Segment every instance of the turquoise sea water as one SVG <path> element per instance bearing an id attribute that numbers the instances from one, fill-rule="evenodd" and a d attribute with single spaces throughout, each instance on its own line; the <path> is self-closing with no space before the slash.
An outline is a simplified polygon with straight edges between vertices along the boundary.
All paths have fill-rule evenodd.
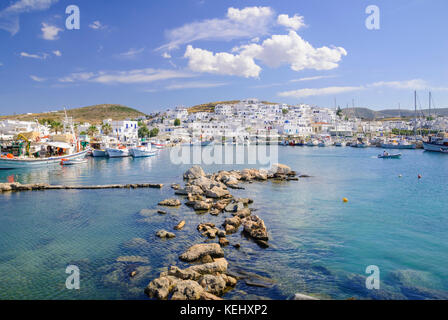
<path id="1" fill-rule="evenodd" d="M 232 190 L 233 195 L 253 198 L 255 211 L 265 222 L 271 237 L 269 249 L 262 249 L 239 233 L 227 237 L 231 243 L 240 243 L 242 248 L 225 247 L 225 254 L 232 270 L 251 272 L 274 280 L 269 288 L 249 286 L 243 281 L 223 297 L 230 299 L 268 298 L 285 299 L 298 292 L 334 299 L 448 299 L 448 156 L 416 150 L 403 150 L 402 160 L 376 159 L 380 149 L 285 147 L 279 147 L 279 161 L 299 172 L 309 174 L 311 178 L 283 183 L 265 182 L 245 185 L 246 190 Z M 185 206 L 170 210 L 166 216 L 149 210 L 144 217 L 138 213 L 143 209 L 155 209 L 159 201 L 173 195 L 170 183 L 182 183 L 181 174 L 191 165 L 175 165 L 170 160 L 170 150 L 162 150 L 157 157 L 144 159 L 90 159 L 86 165 L 35 170 L 16 170 L 0 171 L 0 182 L 17 181 L 22 183 L 43 182 L 54 184 L 98 184 L 152 182 L 165 184 L 164 189 L 60 191 L 25 192 L 0 194 L 0 299 L 145 299 L 143 288 L 167 266 L 176 264 L 184 266 L 177 258 L 189 245 L 205 241 L 195 229 L 199 222 L 222 222 L 223 216 L 199 215 Z M 65 267 L 71 264 L 77 265 L 81 272 L 81 290 L 65 289 Z M 367 290 L 365 286 L 365 268 L 371 264 L 380 267 L 381 290 Z M 186 219 L 187 223 L 183 231 L 176 231 L 176 239 L 159 240 L 154 233 L 160 229 L 171 230 L 178 221 Z M 115 263 L 118 256 L 138 255 L 147 258 L 149 262 L 141 264 Z M 253 165 L 203 165 L 206 172 L 235 168 L 258 167 Z M 132 280 L 126 273 L 139 265 L 141 272 Z M 136 245 L 132 238 L 146 239 L 146 244 Z M 342 203 L 342 197 L 348 197 L 349 203 Z"/>

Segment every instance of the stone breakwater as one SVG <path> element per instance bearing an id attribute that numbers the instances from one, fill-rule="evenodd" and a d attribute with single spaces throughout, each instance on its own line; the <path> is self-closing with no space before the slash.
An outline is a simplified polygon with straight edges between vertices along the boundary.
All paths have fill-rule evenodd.
<path id="1" fill-rule="evenodd" d="M 250 169 L 226 171 L 221 171 L 207 175 L 200 166 L 193 166 L 184 173 L 185 187 L 178 184 L 171 185 L 175 194 L 184 198 L 184 204 L 201 213 L 208 213 L 215 216 L 225 215 L 221 227 L 209 222 L 198 224 L 197 230 L 207 242 L 193 245 L 180 255 L 179 259 L 192 265 L 184 269 L 174 266 L 170 266 L 167 271 L 160 273 L 159 277 L 153 280 L 147 285 L 145 292 L 150 298 L 180 300 L 220 300 L 222 295 L 235 287 L 238 281 L 244 277 L 228 272 L 228 263 L 224 256 L 223 248 L 231 243 L 225 236 L 238 232 L 241 227 L 245 235 L 253 240 L 262 248 L 269 247 L 269 234 L 265 223 L 259 216 L 252 214 L 254 210 L 249 207 L 254 201 L 250 198 L 235 198 L 228 189 L 243 189 L 240 184 L 268 180 L 285 181 L 298 180 L 297 174 L 286 165 L 276 164 L 269 170 L 259 169 Z M 181 200 L 174 198 L 169 198 L 158 203 L 162 206 L 182 206 Z M 218 239 L 218 243 L 210 243 L 211 239 Z M 234 248 L 239 248 L 240 244 L 234 244 Z M 158 232 L 164 235 L 164 229 Z M 246 284 L 250 283 L 246 279 Z"/>
<path id="2" fill-rule="evenodd" d="M 22 184 L 18 182 L 14 182 L 12 183 L 0 183 L 0 192 L 13 192 L 28 191 L 51 190 L 79 190 L 102 189 L 122 189 L 129 188 L 127 189 L 146 188 L 162 188 L 163 184 L 144 183 L 134 184 L 114 184 L 108 185 L 72 186 L 59 185 L 39 184 Z"/>

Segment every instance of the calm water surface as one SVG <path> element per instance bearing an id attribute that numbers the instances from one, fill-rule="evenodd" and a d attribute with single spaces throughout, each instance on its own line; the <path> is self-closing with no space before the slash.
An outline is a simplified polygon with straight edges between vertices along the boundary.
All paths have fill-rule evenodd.
<path id="1" fill-rule="evenodd" d="M 253 198 L 257 213 L 265 222 L 271 235 L 270 248 L 262 249 L 238 233 L 228 237 L 231 243 L 240 243 L 242 248 L 225 247 L 225 253 L 232 270 L 250 272 L 273 279 L 274 284 L 268 288 L 248 286 L 242 281 L 224 297 L 230 299 L 266 298 L 285 299 L 297 292 L 335 299 L 357 298 L 368 299 L 448 299 L 448 184 L 448 156 L 406 149 L 401 160 L 384 160 L 375 158 L 380 149 L 279 147 L 279 161 L 313 177 L 285 183 L 264 182 L 247 185 L 245 190 L 231 191 L 236 196 Z M 90 159 L 88 164 L 62 168 L 58 166 L 49 169 L 0 171 L 0 182 L 17 181 L 22 183 L 45 182 L 53 184 L 96 184 L 154 182 L 167 184 L 163 189 L 20 192 L 0 195 L 0 299 L 145 299 L 143 288 L 168 265 L 184 265 L 177 258 L 189 245 L 205 241 L 196 230 L 197 223 L 210 221 L 220 225 L 224 216 L 199 215 L 185 206 L 170 210 L 166 216 L 150 210 L 142 217 L 140 209 L 156 209 L 158 201 L 174 195 L 168 184 L 182 182 L 181 175 L 190 165 L 175 165 L 170 160 L 170 150 L 163 150 L 157 157 L 144 159 Z M 81 290 L 65 290 L 66 266 L 70 264 L 76 264 L 81 270 Z M 365 285 L 365 268 L 370 265 L 379 266 L 381 274 L 381 290 L 366 290 Z M 176 223 L 184 218 L 187 222 L 185 230 L 176 232 L 176 238 L 164 241 L 155 237 L 155 231 L 162 229 L 171 230 Z M 118 256 L 138 255 L 148 259 L 148 263 L 138 264 L 116 263 Z M 255 165 L 203 165 L 206 172 L 222 169 L 241 169 Z M 126 273 L 138 266 L 141 273 L 131 280 Z M 349 203 L 342 203 L 342 197 L 348 197 Z"/>

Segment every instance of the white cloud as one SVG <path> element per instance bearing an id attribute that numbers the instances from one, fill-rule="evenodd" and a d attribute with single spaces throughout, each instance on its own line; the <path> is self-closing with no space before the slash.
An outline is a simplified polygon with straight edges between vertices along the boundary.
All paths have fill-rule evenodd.
<path id="1" fill-rule="evenodd" d="M 256 65 L 252 57 L 242 55 L 235 55 L 224 52 L 214 54 L 213 52 L 197 48 L 194 48 L 188 44 L 184 57 L 189 59 L 188 65 L 190 69 L 196 72 L 202 72 L 227 75 L 234 75 L 248 77 L 257 77 L 262 69 L 257 65 Z"/>
<path id="2" fill-rule="evenodd" d="M 226 83 L 219 83 L 201 82 L 183 82 L 185 83 L 181 83 L 169 85 L 165 87 L 165 89 L 170 90 L 184 89 L 205 88 L 210 88 L 224 86 L 228 84 Z"/>
<path id="3" fill-rule="evenodd" d="M 87 81 L 91 79 L 91 78 L 95 76 L 95 73 L 83 72 L 79 73 L 73 73 L 65 77 L 59 79 L 59 82 L 70 82 L 83 81 Z"/>
<path id="4" fill-rule="evenodd" d="M 59 0 L 19 0 L 0 11 L 0 29 L 3 29 L 9 32 L 14 36 L 20 29 L 19 15 L 23 13 L 35 11 L 40 11 L 48 9 Z"/>
<path id="5" fill-rule="evenodd" d="M 30 77 L 33 81 L 40 82 L 46 81 L 46 80 L 45 78 L 41 78 L 37 76 L 33 75 L 30 75 Z"/>
<path id="6" fill-rule="evenodd" d="M 177 48 L 181 45 L 193 42 L 199 40 L 229 40 L 245 38 L 252 38 L 260 35 L 264 35 L 268 33 L 269 27 L 272 23 L 274 11 L 269 7 L 247 7 L 243 9 L 228 8 L 226 17 L 222 19 L 209 19 L 198 22 L 186 24 L 181 27 L 170 30 L 166 33 L 169 42 L 157 49 L 171 50 Z"/>
<path id="7" fill-rule="evenodd" d="M 271 67 L 277 67 L 288 63 L 293 71 L 300 71 L 305 69 L 326 70 L 334 69 L 338 67 L 338 63 L 347 53 L 345 49 L 341 47 L 329 47 L 325 46 L 318 48 L 314 48 L 311 44 L 300 37 L 296 32 L 291 30 L 288 35 L 275 35 L 263 41 L 262 45 L 252 44 L 241 47 L 241 52 L 245 54 L 261 61 L 265 64 Z"/>
<path id="8" fill-rule="evenodd" d="M 324 79 L 333 78 L 336 76 L 328 75 L 326 76 L 321 76 L 305 77 L 297 79 L 293 79 L 289 81 L 291 82 L 299 82 L 310 81 Z"/>
<path id="9" fill-rule="evenodd" d="M 125 71 L 120 71 L 110 72 L 102 71 L 95 73 L 90 72 L 78 73 L 73 73 L 65 77 L 59 79 L 60 82 L 67 82 L 86 81 L 106 84 L 123 83 L 121 84 L 144 83 L 170 79 L 189 78 L 196 76 L 188 72 L 172 70 L 158 69 L 147 68 L 145 69 L 137 69 Z"/>
<path id="10" fill-rule="evenodd" d="M 171 55 L 169 53 L 165 52 L 162 54 L 162 57 L 166 59 L 170 59 L 171 57 Z"/>
<path id="11" fill-rule="evenodd" d="M 55 51 L 52 51 L 54 55 L 60 57 L 62 55 L 61 51 L 57 50 L 53 50 Z"/>
<path id="12" fill-rule="evenodd" d="M 47 24 L 48 23 L 42 23 L 42 29 L 41 27 L 42 34 L 42 38 L 46 40 L 57 40 L 58 38 L 58 33 L 64 30 L 56 26 Z"/>
<path id="13" fill-rule="evenodd" d="M 365 89 L 363 86 L 348 86 L 344 87 L 340 86 L 333 86 L 335 87 L 315 88 L 306 88 L 297 90 L 287 91 L 282 92 L 278 93 L 279 96 L 284 97 L 303 98 L 312 96 L 333 95 L 343 93 L 356 91 Z"/>
<path id="14" fill-rule="evenodd" d="M 397 81 L 386 81 L 376 82 L 371 85 L 371 86 L 376 87 L 386 87 L 398 89 L 403 89 L 420 90 L 424 89 L 428 87 L 428 85 L 425 80 L 419 79 L 411 79 L 413 80 Z"/>
<path id="15" fill-rule="evenodd" d="M 44 53 L 40 55 L 36 54 L 32 54 L 24 52 L 21 52 L 20 55 L 22 57 L 36 59 L 40 59 L 42 60 L 47 58 L 48 56 L 48 54 Z"/>
<path id="16" fill-rule="evenodd" d="M 89 25 L 90 28 L 95 30 L 104 29 L 105 27 L 101 22 L 97 20 L 98 21 L 95 21 L 90 24 Z"/>
<path id="17" fill-rule="evenodd" d="M 292 17 L 290 17 L 286 14 L 280 14 L 277 19 L 277 23 L 290 29 L 294 30 L 298 30 L 303 27 L 305 26 L 304 20 L 304 16 L 295 15 Z"/>
<path id="18" fill-rule="evenodd" d="M 291 30 L 288 35 L 275 35 L 263 41 L 261 45 L 254 43 L 236 48 L 231 51 L 239 53 L 234 55 L 226 52 L 214 53 L 188 45 L 184 57 L 189 58 L 189 66 L 193 71 L 249 77 L 257 77 L 262 69 L 254 61 L 259 60 L 268 66 L 273 68 L 288 64 L 293 71 L 300 71 L 305 69 L 324 70 L 330 70 L 338 67 L 338 63 L 347 52 L 343 47 L 325 47 L 315 48 L 309 43 L 301 38 L 296 32 Z"/>
<path id="19" fill-rule="evenodd" d="M 142 48 L 138 49 L 131 48 L 126 52 L 119 54 L 120 57 L 127 58 L 132 58 L 143 52 L 146 49 Z"/>

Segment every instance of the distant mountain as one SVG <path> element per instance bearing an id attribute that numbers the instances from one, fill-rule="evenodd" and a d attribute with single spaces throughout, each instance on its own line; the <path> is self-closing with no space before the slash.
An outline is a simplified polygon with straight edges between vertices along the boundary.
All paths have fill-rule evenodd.
<path id="1" fill-rule="evenodd" d="M 78 108 L 67 109 L 67 115 L 73 118 L 73 122 L 88 122 L 92 124 L 100 124 L 103 119 L 111 119 L 116 120 L 133 119 L 145 116 L 145 114 L 135 109 L 121 105 L 109 104 L 103 104 L 101 105 L 96 105 Z M 4 116 L 0 116 L 0 120 L 7 119 L 11 119 L 27 121 L 32 121 L 35 119 L 42 119 L 63 120 L 65 116 L 64 110 L 44 113 L 26 114 Z"/>
<path id="2" fill-rule="evenodd" d="M 414 115 L 414 110 L 398 109 L 388 109 L 377 111 L 372 110 L 367 108 L 346 108 L 342 110 L 343 114 L 349 117 L 355 117 L 367 120 L 378 120 L 390 118 L 397 118 L 401 116 L 403 118 L 413 118 L 415 114 Z M 444 116 L 448 116 L 448 108 L 438 108 L 434 109 L 431 109 L 431 115 Z M 429 116 L 429 109 L 425 109 L 423 110 L 417 110 L 417 116 Z"/>

